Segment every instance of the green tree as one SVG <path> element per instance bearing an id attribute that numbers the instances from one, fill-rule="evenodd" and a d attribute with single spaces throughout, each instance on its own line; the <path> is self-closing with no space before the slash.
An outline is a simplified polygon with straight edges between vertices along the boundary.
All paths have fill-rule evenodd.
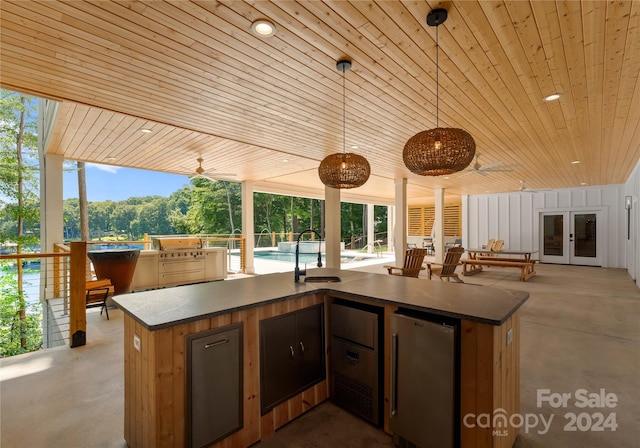
<path id="1" fill-rule="evenodd" d="M 64 239 L 68 241 L 78 239 L 80 236 L 80 225 L 79 204 L 79 200 L 75 198 L 63 200 L 63 223 Z"/>
<path id="2" fill-rule="evenodd" d="M 16 225 L 4 226 L 0 231 L 0 243 L 11 242 L 16 244 L 17 253 L 21 253 L 26 249 L 39 243 L 39 215 L 37 133 L 37 114 L 36 99 L 20 93 L 0 90 L 0 195 L 3 199 L 0 205 L 0 214 L 5 222 L 12 222 Z M 11 273 L 4 272 L 2 278 L 2 295 L 0 299 L 0 343 L 2 354 L 16 354 L 39 348 L 43 341 L 39 330 L 40 318 L 39 309 L 28 313 L 22 281 L 23 268 L 21 263 L 17 263 L 15 276 Z M 33 333 L 39 336 L 32 340 Z"/>
<path id="3" fill-rule="evenodd" d="M 239 233 L 235 231 L 241 228 L 241 187 L 239 183 L 223 181 L 212 182 L 206 179 L 192 179 L 191 202 L 186 214 L 186 219 L 188 227 L 188 233 L 221 234 Z"/>
<path id="4" fill-rule="evenodd" d="M 125 202 L 116 202 L 114 205 L 110 221 L 111 223 L 111 230 L 115 232 L 117 235 L 126 234 L 129 239 L 132 239 L 131 230 L 131 224 L 137 217 L 136 207 Z"/>

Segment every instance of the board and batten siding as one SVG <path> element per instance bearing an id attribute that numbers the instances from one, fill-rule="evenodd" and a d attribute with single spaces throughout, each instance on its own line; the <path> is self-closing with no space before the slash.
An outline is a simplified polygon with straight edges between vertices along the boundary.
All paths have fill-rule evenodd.
<path id="1" fill-rule="evenodd" d="M 607 185 L 605 186 L 576 188 L 531 192 L 519 192 L 466 196 L 462 197 L 463 211 L 463 244 L 468 248 L 482 247 L 489 239 L 502 239 L 506 248 L 513 250 L 540 250 L 540 217 L 542 212 L 585 211 L 599 211 L 598 253 L 600 262 L 603 267 L 621 268 L 627 267 L 626 212 L 624 205 L 625 185 Z"/>

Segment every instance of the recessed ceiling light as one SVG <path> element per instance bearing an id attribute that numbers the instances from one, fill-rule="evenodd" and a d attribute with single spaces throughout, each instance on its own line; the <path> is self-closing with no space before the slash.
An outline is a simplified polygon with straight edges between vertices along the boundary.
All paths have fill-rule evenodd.
<path id="1" fill-rule="evenodd" d="M 580 185 L 583 186 L 588 184 L 585 182 L 581 182 Z"/>
<path id="2" fill-rule="evenodd" d="M 359 149 L 358 145 L 353 145 L 349 148 L 354 149 Z"/>
<path id="3" fill-rule="evenodd" d="M 146 133 L 150 133 L 153 131 L 150 129 L 141 129 L 141 132 Z"/>
<path id="4" fill-rule="evenodd" d="M 282 160 L 283 163 L 288 163 L 289 161 L 289 159 L 285 159 L 287 158 L 283 159 Z"/>
<path id="5" fill-rule="evenodd" d="M 552 101 L 557 100 L 563 95 L 560 93 L 556 93 L 543 97 L 544 101 Z"/>
<path id="6" fill-rule="evenodd" d="M 451 178 L 449 176 L 445 176 L 444 175 L 443 179 L 447 180 Z"/>
<path id="7" fill-rule="evenodd" d="M 116 160 L 116 157 L 110 156 L 111 157 L 107 157 L 107 160 L 111 161 Z"/>
<path id="8" fill-rule="evenodd" d="M 572 164 L 579 164 L 581 163 L 580 160 L 575 160 L 570 163 Z"/>
<path id="9" fill-rule="evenodd" d="M 252 23 L 252 29 L 253 33 L 261 37 L 269 37 L 275 34 L 276 28 L 274 24 L 266 20 L 258 20 Z"/>

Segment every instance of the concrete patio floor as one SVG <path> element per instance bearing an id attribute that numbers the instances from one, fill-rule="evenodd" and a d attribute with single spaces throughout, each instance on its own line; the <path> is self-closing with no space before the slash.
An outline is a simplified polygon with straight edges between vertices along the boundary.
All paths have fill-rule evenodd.
<path id="1" fill-rule="evenodd" d="M 537 276 L 525 283 L 519 282 L 516 269 L 492 268 L 472 277 L 462 277 L 466 282 L 528 291 L 531 297 L 521 310 L 521 414 L 552 419 L 547 432 L 541 424 L 521 431 L 515 446 L 519 448 L 540 447 L 640 447 L 640 291 L 624 270 L 573 266 L 539 265 Z M 88 312 L 88 345 L 74 349 L 60 347 L 0 360 L 0 445 L 4 448 L 62 447 L 66 448 L 125 447 L 123 432 L 123 320 L 120 310 L 110 310 L 111 320 L 107 321 L 96 309 Z M 390 447 L 390 438 L 375 428 L 327 402 L 278 431 L 274 436 L 255 446 L 259 448 L 286 447 Z M 579 388 L 591 393 L 615 394 L 617 401 L 616 407 L 578 408 L 575 393 Z M 566 407 L 552 408 L 548 402 L 537 405 L 537 395 L 546 388 L 552 393 L 571 393 Z M 597 431 L 585 427 L 586 420 L 595 421 L 598 412 L 606 416 L 614 413 L 617 428 Z M 564 426 L 571 423 L 571 414 L 586 413 L 576 431 L 567 431 Z M 385 274 L 386 270 L 379 264 L 356 269 Z"/>

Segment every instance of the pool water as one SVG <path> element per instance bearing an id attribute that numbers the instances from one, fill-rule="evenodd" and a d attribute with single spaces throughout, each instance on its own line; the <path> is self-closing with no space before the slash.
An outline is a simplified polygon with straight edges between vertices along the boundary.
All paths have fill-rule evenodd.
<path id="1" fill-rule="evenodd" d="M 283 252 L 275 250 L 266 251 L 254 251 L 254 259 L 259 259 L 295 263 L 295 252 Z M 344 263 L 366 259 L 372 259 L 378 257 L 351 253 L 341 253 L 341 262 Z M 309 266 L 317 264 L 317 252 L 315 253 L 299 253 L 299 262 L 301 266 L 306 263 Z M 326 254 L 321 254 L 323 266 L 326 266 Z"/>
<path id="2" fill-rule="evenodd" d="M 288 262 L 295 263 L 295 253 L 274 251 L 255 251 L 254 254 L 254 258 L 259 259 L 271 260 Z M 317 253 L 299 253 L 299 262 L 309 264 L 313 263 L 317 263 Z M 323 265 L 325 264 L 325 254 L 321 254 Z"/>

